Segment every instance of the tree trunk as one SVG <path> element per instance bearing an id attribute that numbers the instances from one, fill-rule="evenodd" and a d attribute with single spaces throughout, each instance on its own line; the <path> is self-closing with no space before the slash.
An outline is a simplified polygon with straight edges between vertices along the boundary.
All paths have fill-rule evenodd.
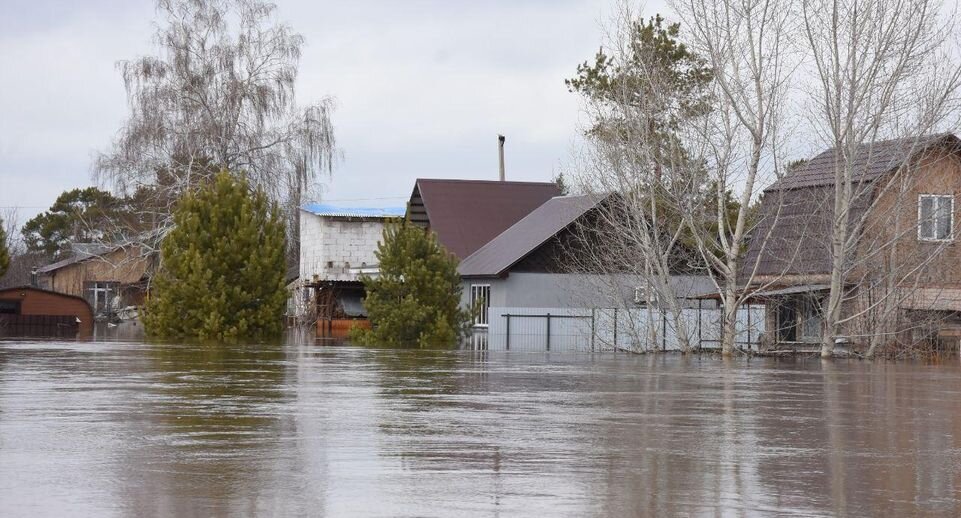
<path id="1" fill-rule="evenodd" d="M 728 276 L 724 288 L 724 296 L 722 299 L 724 303 L 722 310 L 722 326 L 721 330 L 722 356 L 729 357 L 734 354 L 736 347 L 736 333 L 737 311 L 738 305 L 735 303 L 736 299 L 736 281 L 732 276 Z"/>
<path id="2" fill-rule="evenodd" d="M 821 348 L 821 358 L 831 358 L 834 353 L 835 341 L 838 330 L 838 323 L 840 312 L 841 301 L 843 294 L 842 277 L 840 268 L 836 267 L 832 270 L 831 280 L 831 284 L 827 309 L 824 313 L 825 317 Z"/>

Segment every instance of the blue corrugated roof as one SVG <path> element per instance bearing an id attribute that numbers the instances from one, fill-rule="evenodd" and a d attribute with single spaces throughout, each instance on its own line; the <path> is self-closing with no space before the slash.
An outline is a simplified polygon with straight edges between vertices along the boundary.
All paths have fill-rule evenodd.
<path id="1" fill-rule="evenodd" d="M 302 210 L 321 216 L 344 217 L 365 217 L 372 218 L 395 217 L 403 217 L 407 209 L 400 207 L 373 208 L 369 207 L 345 207 L 319 203 L 309 203 L 302 206 Z"/>

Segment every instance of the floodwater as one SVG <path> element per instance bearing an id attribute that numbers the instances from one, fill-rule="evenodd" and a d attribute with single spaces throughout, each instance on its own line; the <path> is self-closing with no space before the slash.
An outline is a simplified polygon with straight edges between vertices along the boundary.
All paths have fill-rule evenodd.
<path id="1" fill-rule="evenodd" d="M 961 370 L 956 359 L 939 365 L 845 361 L 746 359 L 725 362 L 717 358 L 604 354 L 383 350 L 301 344 L 239 348 L 228 352 L 133 343 L 56 343 L 0 341 L 0 516 L 673 516 L 837 515 L 848 516 L 961 516 Z"/>

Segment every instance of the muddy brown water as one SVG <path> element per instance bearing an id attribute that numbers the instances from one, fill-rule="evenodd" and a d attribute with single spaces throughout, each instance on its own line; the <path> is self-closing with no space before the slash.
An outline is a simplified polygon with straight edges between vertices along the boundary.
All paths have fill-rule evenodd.
<path id="1" fill-rule="evenodd" d="M 762 359 L 725 361 L 710 357 L 367 349 L 296 344 L 239 348 L 220 353 L 195 347 L 116 343 L 22 342 L 0 342 L 0 516 L 755 516 L 760 515 L 961 516 L 961 370 L 956 359 L 937 364 Z"/>

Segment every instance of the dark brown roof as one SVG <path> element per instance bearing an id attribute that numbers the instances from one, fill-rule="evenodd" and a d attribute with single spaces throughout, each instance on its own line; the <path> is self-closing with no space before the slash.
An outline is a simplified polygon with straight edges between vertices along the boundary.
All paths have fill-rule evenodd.
<path id="1" fill-rule="evenodd" d="M 561 194 L 556 184 L 549 182 L 510 182 L 467 180 L 417 179 L 408 209 L 408 216 L 413 222 L 426 225 L 435 232 L 441 244 L 461 260 L 465 258 L 535 209 L 553 197 Z"/>
<path id="2" fill-rule="evenodd" d="M 556 197 L 549 200 L 469 256 L 459 265 L 458 272 L 465 277 L 488 276 L 498 276 L 557 234 L 598 203 L 596 198 L 587 195 Z"/>
<path id="3" fill-rule="evenodd" d="M 834 173 L 835 149 L 828 149 L 794 170 L 766 190 L 761 201 L 760 213 L 761 219 L 753 230 L 743 266 L 743 274 L 749 274 L 757 264 L 756 274 L 765 276 L 826 274 L 831 272 L 831 238 L 834 201 Z M 919 153 L 933 147 L 957 149 L 961 141 L 951 133 L 876 142 L 860 146 L 854 163 L 866 187 L 885 174 L 893 171 Z M 859 221 L 873 202 L 873 190 L 861 189 L 862 194 L 854 199 L 851 206 L 850 221 Z"/>
<path id="4" fill-rule="evenodd" d="M 951 133 L 938 134 L 859 144 L 854 154 L 853 165 L 857 181 L 870 182 L 898 167 L 917 153 L 934 145 L 945 145 L 958 146 L 961 142 Z M 792 189 L 829 185 L 834 185 L 835 175 L 835 163 L 839 158 L 835 147 L 821 153 L 794 169 L 766 190 Z"/>
<path id="5" fill-rule="evenodd" d="M 830 238 L 832 230 L 831 217 L 833 210 L 834 188 L 830 185 L 787 191 L 767 191 L 761 201 L 760 211 L 761 219 L 753 230 L 743 265 L 747 275 L 757 264 L 756 275 L 775 276 L 786 274 L 805 275 L 829 273 L 831 269 L 831 257 Z M 852 207 L 851 216 L 853 221 L 860 218 L 870 201 L 867 196 L 860 196 Z"/>

